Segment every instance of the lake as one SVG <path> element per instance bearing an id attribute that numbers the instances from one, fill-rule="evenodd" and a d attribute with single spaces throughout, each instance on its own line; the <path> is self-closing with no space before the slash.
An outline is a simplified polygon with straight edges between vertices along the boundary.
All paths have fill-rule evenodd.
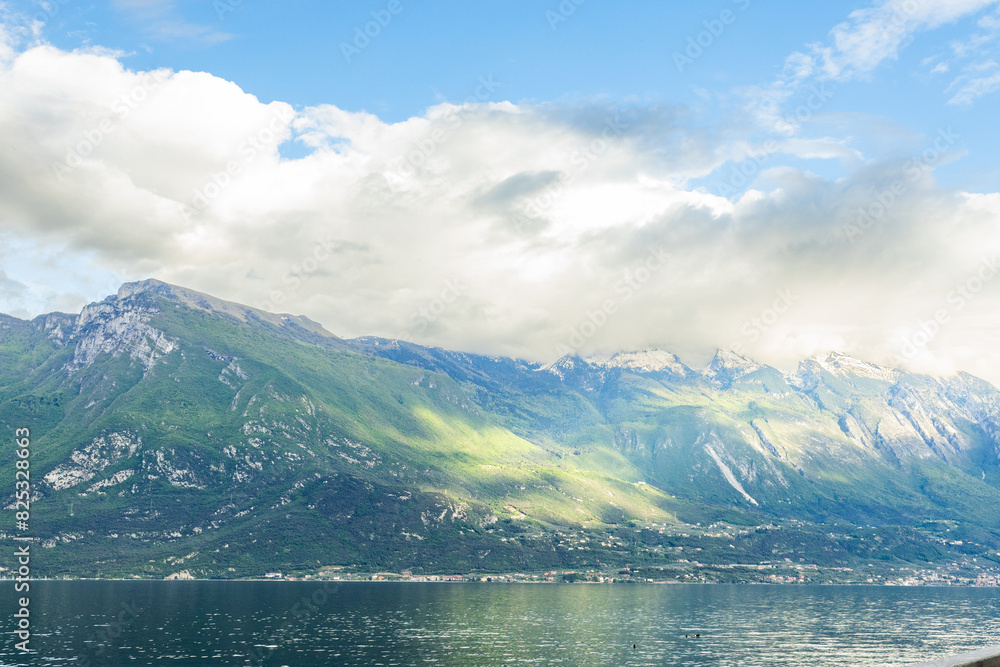
<path id="1" fill-rule="evenodd" d="M 11 622 L 16 603 L 13 582 L 6 581 L 0 599 L 5 626 L 0 665 L 290 665 L 441 665 L 445 666 L 568 665 L 858 666 L 899 665 L 1000 643 L 1000 589 L 729 585 L 599 585 L 509 584 L 254 582 L 31 582 L 32 657 L 17 653 Z"/>

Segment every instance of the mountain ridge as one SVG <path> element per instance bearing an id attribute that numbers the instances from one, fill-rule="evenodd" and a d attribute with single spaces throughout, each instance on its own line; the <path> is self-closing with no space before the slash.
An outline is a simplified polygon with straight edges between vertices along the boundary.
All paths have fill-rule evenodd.
<path id="1" fill-rule="evenodd" d="M 32 322 L 44 320 L 46 329 L 58 326 L 60 320 L 76 320 L 81 324 L 86 324 L 93 310 L 108 302 L 121 300 L 137 294 L 152 292 L 177 299 L 186 305 L 210 312 L 226 314 L 245 322 L 259 320 L 277 326 L 292 327 L 296 326 L 322 337 L 338 341 L 348 341 L 363 344 L 375 341 L 395 341 L 410 343 L 399 339 L 368 335 L 347 339 L 340 338 L 306 316 L 287 313 L 274 313 L 220 298 L 155 279 L 145 279 L 123 284 L 116 293 L 84 307 L 79 315 L 57 312 L 42 314 L 25 321 Z M 688 366 L 674 353 L 658 348 L 644 348 L 632 350 L 621 350 L 609 355 L 596 355 L 584 358 L 576 354 L 569 354 L 548 363 L 532 362 L 521 359 L 515 361 L 535 365 L 542 370 L 557 367 L 563 360 L 578 359 L 588 364 L 608 368 L 620 367 L 649 372 L 669 369 L 676 374 L 685 376 L 697 373 L 714 378 L 717 373 L 739 369 L 745 374 L 767 368 L 782 373 L 778 368 L 757 361 L 726 348 L 718 348 L 710 361 L 700 370 Z M 799 367 L 810 362 L 815 362 L 832 374 L 850 374 L 889 381 L 901 374 L 943 378 L 949 376 L 934 376 L 910 373 L 897 368 L 884 367 L 836 350 L 831 350 L 800 361 Z M 511 357 L 446 350 L 450 352 L 497 359 L 507 359 Z M 993 385 L 967 371 L 958 371 L 957 375 L 969 375 L 983 382 Z M 428 347 L 411 343 L 424 349 L 445 350 L 439 347 Z M 793 377 L 798 374 L 797 370 L 789 375 Z M 17 318 L 1 313 L 3 317 Z"/>
<path id="2" fill-rule="evenodd" d="M 992 509 L 1000 500 L 1000 391 L 970 374 L 938 379 L 885 368 L 838 353 L 803 361 L 792 374 L 721 349 L 704 370 L 693 370 L 668 351 L 649 349 L 585 359 L 570 355 L 550 364 L 445 350 L 377 336 L 341 339 L 305 317 L 268 313 L 158 281 L 131 283 L 77 315 L 53 313 L 29 321 L 0 316 L 0 425 L 32 428 L 36 525 L 54 574 L 94 574 L 96 568 L 131 576 L 175 575 L 182 566 L 200 576 L 248 576 L 274 570 L 312 572 L 327 567 L 487 570 L 620 567 L 627 563 L 690 569 L 678 548 L 702 548 L 709 565 L 804 555 L 842 569 L 858 565 L 863 553 L 886 563 L 935 563 L 995 558 L 1000 541 L 1000 520 Z M 859 535 L 874 529 L 882 540 L 874 551 L 858 551 Z M 1 488 L 13 490 L 9 464 L 0 471 Z M 727 537 L 702 527 L 723 523 Z"/>

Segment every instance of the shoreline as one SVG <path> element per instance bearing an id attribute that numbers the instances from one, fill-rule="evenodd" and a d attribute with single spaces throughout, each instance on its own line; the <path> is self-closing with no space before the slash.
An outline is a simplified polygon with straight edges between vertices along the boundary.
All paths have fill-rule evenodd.
<path id="1" fill-rule="evenodd" d="M 330 584 L 424 584 L 467 585 L 471 584 L 490 585 L 543 585 L 578 586 L 582 585 L 599 586 L 711 586 L 830 587 L 900 588 L 971 589 L 995 590 L 1000 587 L 962 584 L 917 584 L 850 582 L 776 582 L 754 581 L 726 582 L 696 581 L 656 581 L 620 580 L 599 582 L 595 581 L 556 581 L 524 579 L 483 581 L 478 578 L 440 580 L 436 579 L 376 579 L 364 578 L 340 579 L 316 578 L 234 578 L 228 579 L 200 578 L 104 578 L 79 577 L 75 578 L 32 578 L 23 580 L 30 583 L 49 582 L 62 582 L 183 583 L 259 583 Z M 17 578 L 0 577 L 0 582 L 17 582 Z"/>

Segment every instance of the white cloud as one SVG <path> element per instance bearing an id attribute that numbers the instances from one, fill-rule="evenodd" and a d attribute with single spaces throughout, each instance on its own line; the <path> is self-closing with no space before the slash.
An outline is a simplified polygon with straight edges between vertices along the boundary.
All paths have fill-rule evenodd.
<path id="1" fill-rule="evenodd" d="M 920 31 L 934 29 L 996 4 L 996 0 L 886 0 L 873 6 L 852 12 L 846 21 L 834 27 L 831 33 L 832 45 L 817 47 L 816 54 L 826 75 L 833 79 L 844 80 L 867 74 L 885 61 L 896 59 L 901 49 Z"/>
<path id="2" fill-rule="evenodd" d="M 0 269 L 0 298 L 6 304 L 8 304 L 9 314 L 17 316 L 23 316 L 28 315 L 28 311 L 22 305 L 24 300 L 25 294 L 28 290 L 27 286 L 20 282 L 12 279 L 7 276 L 6 272 Z"/>
<path id="3" fill-rule="evenodd" d="M 218 31 L 209 26 L 189 22 L 180 17 L 175 2 L 171 0 L 112 0 L 112 6 L 141 24 L 149 35 L 155 39 L 165 42 L 186 41 L 214 44 L 230 40 L 234 35 Z"/>
<path id="4" fill-rule="evenodd" d="M 826 80 L 841 82 L 868 77 L 883 63 L 898 59 L 901 51 L 921 32 L 932 30 L 998 5 L 998 0 L 881 0 L 868 7 L 851 12 L 847 19 L 834 27 L 825 42 L 812 44 L 806 53 L 797 52 L 788 57 L 781 77 L 765 91 L 764 104 L 768 113 L 761 113 L 761 119 L 770 124 L 779 116 L 777 108 L 792 95 L 794 90 L 809 80 Z M 952 59 L 960 60 L 979 53 L 994 42 L 1000 30 L 1000 11 L 980 17 L 976 25 L 983 31 L 952 43 Z M 950 89 L 957 89 L 950 100 L 951 104 L 967 104 L 979 97 L 994 91 L 999 86 L 993 76 L 979 76 L 968 69 L 951 84 Z M 954 62 L 938 62 L 932 71 L 935 75 L 954 69 Z M 937 59 L 925 59 L 925 65 Z"/>
<path id="5" fill-rule="evenodd" d="M 0 24 L 0 64 L 6 64 L 14 57 L 15 53 L 13 42 L 13 38 L 8 27 L 1 23 Z"/>
<path id="6" fill-rule="evenodd" d="M 785 363 L 835 344 L 872 360 L 892 363 L 899 350 L 899 332 L 918 327 L 987 253 L 998 251 L 1000 197 L 966 195 L 936 187 L 930 167 L 908 174 L 906 161 L 865 162 L 839 138 L 787 139 L 747 194 L 733 202 L 689 186 L 750 147 L 747 137 L 693 125 L 675 108 L 614 107 L 595 102 L 572 106 L 493 103 L 435 106 L 419 117 L 389 124 L 372 115 L 323 106 L 293 112 L 285 103 L 263 104 L 231 83 L 203 73 L 127 71 L 111 54 L 65 52 L 44 45 L 22 53 L 0 70 L 0 183 L 0 223 L 16 242 L 63 248 L 60 261 L 85 278 L 59 292 L 64 301 L 103 297 L 113 269 L 128 279 L 152 276 L 241 302 L 309 315 L 340 335 L 403 335 L 452 348 L 522 355 L 548 361 L 590 319 L 606 320 L 580 351 L 662 346 L 694 358 L 735 342 L 766 362 Z M 983 327 L 999 325 L 1000 279 L 979 294 L 928 347 L 933 361 L 915 359 L 922 367 L 959 366 L 1000 381 L 1000 361 L 982 367 Z M 40 308 L 55 299 L 5 263 L 6 280 L 21 281 L 0 309 Z M 840 159 L 847 175 L 833 182 L 782 164 L 781 155 Z M 844 230 L 900 180 L 905 186 L 882 216 L 852 242 Z M 782 291 L 791 291 L 795 304 L 775 322 L 754 325 Z M 302 159 L 282 160 L 277 146 L 287 140 L 300 140 L 315 149 Z"/>
<path id="7" fill-rule="evenodd" d="M 946 90 L 952 96 L 947 102 L 952 105 L 969 105 L 979 98 L 1000 90 L 1000 66 L 995 58 L 1000 57 L 1000 7 L 997 10 L 980 18 L 976 26 L 980 29 L 964 39 L 951 42 L 948 62 L 940 64 L 938 69 L 951 70 L 956 71 L 956 76 Z"/>
<path id="8" fill-rule="evenodd" d="M 955 80 L 951 87 L 955 92 L 947 103 L 955 105 L 968 105 L 980 97 L 990 94 L 1000 89 L 1000 65 L 996 61 L 990 60 L 975 67 L 966 69 L 965 73 Z"/>
<path id="9" fill-rule="evenodd" d="M 18 49 L 23 42 L 34 34 L 31 20 L 24 16 L 11 10 L 4 2 L 0 2 L 0 66 L 8 64 L 15 56 Z"/>

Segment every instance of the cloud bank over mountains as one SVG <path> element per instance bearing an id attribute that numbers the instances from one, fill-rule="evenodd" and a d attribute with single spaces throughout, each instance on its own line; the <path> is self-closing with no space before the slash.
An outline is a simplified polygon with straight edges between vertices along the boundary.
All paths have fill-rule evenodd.
<path id="1" fill-rule="evenodd" d="M 721 346 L 779 366 L 828 350 L 930 373 L 964 369 L 1000 382 L 1000 353 L 994 336 L 1000 321 L 1000 194 L 963 192 L 936 184 L 934 170 L 960 157 L 976 139 L 949 125 L 921 138 L 901 132 L 891 151 L 866 155 L 859 137 L 881 133 L 884 120 L 824 111 L 823 83 L 864 76 L 906 46 L 912 36 L 996 4 L 982 1 L 924 2 L 908 14 L 903 0 L 853 12 L 827 40 L 790 57 L 781 78 L 765 86 L 756 106 L 729 108 L 723 119 L 711 120 L 684 106 L 620 104 L 594 97 L 556 104 L 507 101 L 502 82 L 484 74 L 462 103 L 442 103 L 400 123 L 326 104 L 297 109 L 283 102 L 264 103 L 223 78 L 191 71 L 129 71 L 120 53 L 96 49 L 66 52 L 0 22 L 0 262 L 0 309 L 19 316 L 79 307 L 127 280 L 151 277 L 274 311 L 308 315 L 339 335 L 405 336 L 420 343 L 548 361 L 570 350 L 586 354 L 658 346 L 697 364 Z M 991 90 L 990 67 L 955 45 L 932 66 L 959 69 L 949 93 L 954 104 L 971 103 Z M 977 23 L 981 43 L 996 33 L 995 13 Z M 822 176 L 806 166 L 817 159 L 835 165 L 837 177 Z M 46 283 L 42 271 L 60 276 Z"/>

